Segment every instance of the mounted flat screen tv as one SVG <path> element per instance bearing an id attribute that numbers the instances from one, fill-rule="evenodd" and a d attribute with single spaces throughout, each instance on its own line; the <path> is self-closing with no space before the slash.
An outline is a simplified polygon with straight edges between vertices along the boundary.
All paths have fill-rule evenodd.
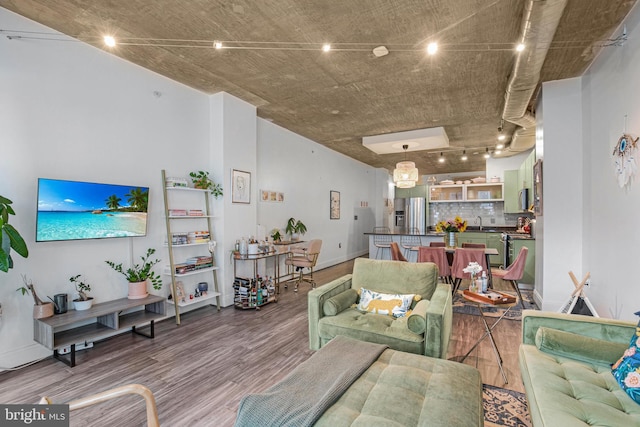
<path id="1" fill-rule="evenodd" d="M 110 238 L 146 236 L 149 187 L 145 187 L 38 178 L 38 204 L 36 226 L 36 242 Z"/>

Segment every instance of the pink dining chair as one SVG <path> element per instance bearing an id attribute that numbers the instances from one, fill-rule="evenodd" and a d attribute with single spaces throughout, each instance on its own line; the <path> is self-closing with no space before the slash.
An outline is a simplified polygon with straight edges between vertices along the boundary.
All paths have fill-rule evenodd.
<path id="1" fill-rule="evenodd" d="M 522 247 L 513 263 L 505 269 L 492 268 L 491 272 L 493 279 L 498 278 L 510 282 L 520 299 L 520 302 L 523 309 L 525 308 L 523 299 L 517 282 L 522 279 L 524 272 L 528 250 L 528 247 Z"/>
<path id="2" fill-rule="evenodd" d="M 434 247 L 420 246 L 418 249 L 418 255 L 417 262 L 433 262 L 438 268 L 439 276 L 443 281 L 445 283 L 452 283 L 450 266 L 446 254 L 445 247 Z"/>
<path id="3" fill-rule="evenodd" d="M 433 241 L 429 243 L 429 247 L 444 247 L 446 246 L 444 242 L 442 241 Z"/>
<path id="4" fill-rule="evenodd" d="M 463 242 L 461 246 L 463 248 L 486 248 L 486 244 L 482 243 L 475 243 L 467 242 Z"/>
<path id="5" fill-rule="evenodd" d="M 470 274 L 463 271 L 463 269 L 467 267 L 470 262 L 477 262 L 482 267 L 482 271 L 487 271 L 487 266 L 486 261 L 485 250 L 481 248 L 457 248 L 455 251 L 451 268 L 451 275 L 454 280 L 453 289 L 454 296 L 459 287 L 462 279 L 469 279 L 471 278 Z"/>
<path id="6" fill-rule="evenodd" d="M 397 242 L 391 242 L 390 244 L 391 256 L 392 260 L 397 261 L 407 262 L 407 260 L 403 254 L 402 253 Z"/>

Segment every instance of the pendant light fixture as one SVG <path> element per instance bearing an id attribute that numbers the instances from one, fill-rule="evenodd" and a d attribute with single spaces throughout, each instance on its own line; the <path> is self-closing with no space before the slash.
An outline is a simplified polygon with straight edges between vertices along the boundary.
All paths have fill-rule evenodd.
<path id="1" fill-rule="evenodd" d="M 405 161 L 399 162 L 396 164 L 396 168 L 393 173 L 393 178 L 397 188 L 414 188 L 418 179 L 418 170 L 415 166 L 415 162 L 407 161 L 406 158 L 406 152 L 408 148 L 408 145 L 403 145 L 403 149 L 405 153 Z"/>

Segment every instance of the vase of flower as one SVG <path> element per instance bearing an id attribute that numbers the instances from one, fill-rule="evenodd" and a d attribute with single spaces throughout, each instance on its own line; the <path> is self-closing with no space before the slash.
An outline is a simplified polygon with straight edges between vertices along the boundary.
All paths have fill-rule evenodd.
<path id="1" fill-rule="evenodd" d="M 445 247 L 450 248 L 456 247 L 456 236 L 457 236 L 456 232 L 445 232 L 444 237 Z"/>
<path id="2" fill-rule="evenodd" d="M 456 239 L 457 235 L 456 233 L 465 231 L 467 227 L 467 222 L 457 215 L 453 220 L 439 221 L 436 225 L 436 232 L 444 232 L 444 242 L 447 247 L 456 247 Z"/>

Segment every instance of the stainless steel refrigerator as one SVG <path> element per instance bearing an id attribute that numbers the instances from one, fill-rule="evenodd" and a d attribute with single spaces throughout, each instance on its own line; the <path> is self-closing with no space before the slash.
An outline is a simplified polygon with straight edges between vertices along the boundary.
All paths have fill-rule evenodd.
<path id="1" fill-rule="evenodd" d="M 415 197 L 417 198 L 404 198 L 404 225 L 407 232 L 413 232 L 415 231 L 420 234 L 424 234 L 426 230 L 427 203 L 425 198 Z"/>

